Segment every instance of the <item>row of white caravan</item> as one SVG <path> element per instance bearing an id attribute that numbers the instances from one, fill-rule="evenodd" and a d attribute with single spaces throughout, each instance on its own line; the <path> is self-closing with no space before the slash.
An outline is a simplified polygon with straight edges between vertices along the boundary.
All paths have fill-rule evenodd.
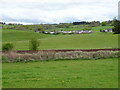
<path id="1" fill-rule="evenodd" d="M 88 33 L 92 33 L 92 31 L 90 30 L 79 30 L 75 31 L 49 31 L 51 32 L 45 31 L 41 33 L 48 34 L 77 34 Z"/>

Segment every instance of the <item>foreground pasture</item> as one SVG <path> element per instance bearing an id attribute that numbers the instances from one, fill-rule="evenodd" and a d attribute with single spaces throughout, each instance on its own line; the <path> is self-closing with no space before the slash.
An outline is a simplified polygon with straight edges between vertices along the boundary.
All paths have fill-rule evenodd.
<path id="1" fill-rule="evenodd" d="M 116 58 L 110 58 L 112 59 L 108 59 L 90 60 L 64 60 L 50 61 L 32 62 L 22 63 L 24 62 L 18 63 L 3 63 L 3 88 L 117 88 L 118 86 L 118 59 Z"/>

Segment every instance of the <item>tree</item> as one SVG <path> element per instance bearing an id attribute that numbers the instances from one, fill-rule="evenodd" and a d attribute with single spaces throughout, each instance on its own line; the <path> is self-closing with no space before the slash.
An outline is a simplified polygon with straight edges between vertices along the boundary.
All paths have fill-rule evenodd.
<path id="1" fill-rule="evenodd" d="M 106 22 L 102 22 L 101 24 L 102 26 L 106 26 L 107 23 Z"/>
<path id="2" fill-rule="evenodd" d="M 29 46 L 30 50 L 38 50 L 39 45 L 39 41 L 35 38 L 32 38 L 30 41 L 30 48 Z"/>
<path id="3" fill-rule="evenodd" d="M 36 27 L 37 32 L 38 31 L 42 31 L 43 29 L 44 28 L 40 25 L 35 25 Z"/>
<path id="4" fill-rule="evenodd" d="M 113 25 L 114 25 L 113 32 L 116 34 L 120 34 L 120 21 L 115 19 Z"/>
<path id="5" fill-rule="evenodd" d="M 14 47 L 12 43 L 6 43 L 2 45 L 2 50 L 6 51 L 10 51 L 13 50 Z"/>
<path id="6" fill-rule="evenodd" d="M 56 26 L 59 28 L 68 28 L 72 25 L 69 23 L 61 23 Z"/>
<path id="7" fill-rule="evenodd" d="M 84 30 L 91 30 L 93 28 L 89 27 L 85 27 L 85 28 L 82 29 Z"/>
<path id="8" fill-rule="evenodd" d="M 89 25 L 92 27 L 100 26 L 100 22 L 98 21 L 92 21 L 92 23 L 91 21 Z"/>

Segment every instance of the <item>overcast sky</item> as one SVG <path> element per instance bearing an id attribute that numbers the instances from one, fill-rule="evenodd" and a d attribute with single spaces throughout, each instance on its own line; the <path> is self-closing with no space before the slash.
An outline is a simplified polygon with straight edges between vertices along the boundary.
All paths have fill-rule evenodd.
<path id="1" fill-rule="evenodd" d="M 114 18 L 115 17 L 117 17 L 118 13 L 118 1 L 120 0 L 0 0 L 0 21 L 9 22 L 15 22 L 19 23 L 32 24 L 55 23 L 62 23 L 78 21 L 101 21 L 110 20 Z"/>

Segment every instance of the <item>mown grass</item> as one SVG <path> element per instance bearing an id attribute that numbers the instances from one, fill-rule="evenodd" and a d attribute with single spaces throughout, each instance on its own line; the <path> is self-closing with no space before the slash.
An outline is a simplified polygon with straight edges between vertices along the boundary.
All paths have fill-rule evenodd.
<path id="1" fill-rule="evenodd" d="M 18 63 L 3 63 L 2 68 L 3 66 L 3 88 L 118 88 L 118 59 L 116 58 L 112 58 L 110 59 L 89 60 L 75 60 L 51 61 L 36 62 Z"/>
<path id="2" fill-rule="evenodd" d="M 40 40 L 41 42 L 41 46 L 38 48 L 43 49 L 83 49 L 98 48 L 117 48 L 118 46 L 118 35 L 115 35 L 111 33 L 91 33 L 93 34 L 88 34 L 72 35 L 64 35 L 48 38 L 44 38 Z"/>
<path id="3" fill-rule="evenodd" d="M 100 34 L 95 33 L 93 34 L 89 34 L 73 35 L 57 35 L 52 37 L 38 38 L 40 42 L 39 50 L 40 49 L 83 49 L 98 48 L 118 48 L 118 35 L 115 35 L 111 33 L 98 33 Z M 12 41 L 12 40 L 9 42 L 14 42 L 13 43 L 15 47 L 15 50 L 28 50 L 29 48 L 29 40 L 14 41 L 14 40 Z"/>
<path id="4" fill-rule="evenodd" d="M 98 31 L 108 29 L 112 29 L 114 27 L 112 26 L 98 26 L 96 27 L 92 27 L 93 32 L 94 31 Z"/>
<path id="5" fill-rule="evenodd" d="M 3 42 L 7 42 L 20 41 L 24 41 L 29 40 L 34 37 L 36 38 L 40 38 L 38 39 L 42 38 L 50 36 L 51 35 L 47 35 L 33 32 L 34 31 L 22 31 L 18 30 L 6 29 L 7 30 L 2 30 L 2 36 L 3 34 L 2 38 Z"/>
<path id="6" fill-rule="evenodd" d="M 33 37 L 37 37 L 35 38 L 39 39 L 40 43 L 39 49 L 88 49 L 93 48 L 91 49 L 98 48 L 118 48 L 118 36 L 117 34 L 109 33 L 95 32 L 102 28 L 107 28 L 105 29 L 112 27 L 110 26 L 102 26 L 104 27 L 98 26 L 100 27 L 93 27 L 93 33 L 89 34 L 80 34 L 76 35 L 78 34 L 68 35 L 49 35 L 41 34 L 30 31 L 26 31 L 12 30 L 3 30 L 3 35 L 2 40 L 3 38 L 3 43 L 10 42 L 12 42 L 13 43 L 15 47 L 14 49 L 17 50 L 29 50 L 29 40 Z M 75 28 L 74 30 L 76 30 Z"/>

